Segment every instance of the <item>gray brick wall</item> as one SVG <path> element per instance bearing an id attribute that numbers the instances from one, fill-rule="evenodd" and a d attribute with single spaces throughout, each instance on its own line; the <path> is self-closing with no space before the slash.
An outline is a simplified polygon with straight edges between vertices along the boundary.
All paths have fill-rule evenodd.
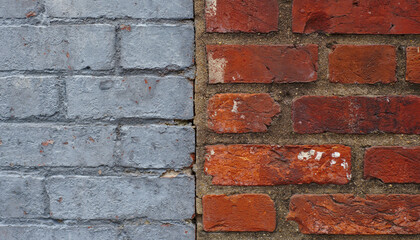
<path id="1" fill-rule="evenodd" d="M 192 123 L 194 113 L 193 104 L 194 49 L 193 0 L 59 0 L 2 0 L 0 4 L 0 224 L 0 240 L 27 240 L 52 239 L 77 240 L 104 239 L 118 240 L 151 239 L 195 239 L 195 179 L 192 169 L 194 163 L 195 133 Z"/>

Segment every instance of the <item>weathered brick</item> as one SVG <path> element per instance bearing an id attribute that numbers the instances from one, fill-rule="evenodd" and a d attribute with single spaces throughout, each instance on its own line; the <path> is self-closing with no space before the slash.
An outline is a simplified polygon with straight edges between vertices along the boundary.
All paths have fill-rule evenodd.
<path id="1" fill-rule="evenodd" d="M 243 194 L 230 196 L 222 195 L 205 195 L 202 200 L 203 208 L 203 220 L 204 230 L 209 232 L 220 231 L 236 231 L 240 232 L 249 231 L 266 231 L 273 232 L 276 227 L 276 212 L 274 203 L 268 195 L 260 194 Z"/>
<path id="2" fill-rule="evenodd" d="M 230 93 L 228 94 L 218 94 L 214 96 L 209 100 L 207 113 L 208 117 L 208 127 L 218 133 L 236 133 L 259 132 L 267 132 L 267 126 L 270 125 L 273 117 L 280 113 L 280 106 L 273 100 L 269 94 L 236 94 Z"/>
<path id="3" fill-rule="evenodd" d="M 407 47 L 407 60 L 406 79 L 408 82 L 415 83 L 420 83 L 420 47 Z"/>
<path id="4" fill-rule="evenodd" d="M 31 176 L 9 175 L 0 174 L 0 218 L 38 218 L 43 216 L 45 208 L 44 200 L 45 196 L 44 191 L 43 178 Z"/>
<path id="5" fill-rule="evenodd" d="M 68 166 L 90 167 L 104 165 L 111 166 L 115 164 L 113 158 L 113 152 L 115 137 L 115 130 L 116 126 L 108 126 L 98 125 L 84 126 L 37 124 L 22 124 L 2 123 L 0 126 L 0 166 Z"/>
<path id="6" fill-rule="evenodd" d="M 176 240 L 180 239 L 187 240 L 195 240 L 195 226 L 192 224 L 163 224 L 159 225 L 155 224 L 148 224 L 150 225 L 128 226 L 126 225 L 124 229 L 125 233 L 130 237 L 129 239 L 154 240 L 158 239 L 167 240 Z"/>
<path id="7" fill-rule="evenodd" d="M 333 0 L 293 0 L 293 32 L 300 33 L 310 33 L 317 32 L 334 33 L 357 34 L 420 34 L 420 5 L 418 1 L 406 0 L 397 1 L 389 0 L 378 1 L 374 0 L 359 1 L 351 0 L 343 0 L 339 1 Z"/>
<path id="8" fill-rule="evenodd" d="M 193 160 L 190 155 L 195 152 L 195 134 L 194 129 L 190 126 L 177 126 L 155 125 L 147 125 L 145 126 L 123 126 L 120 131 L 121 133 L 121 160 L 119 165 L 127 167 L 146 168 L 156 168 L 179 169 L 191 166 L 193 164 Z"/>
<path id="9" fill-rule="evenodd" d="M 157 177 L 115 177 L 111 176 L 105 177 L 75 176 L 54 176 L 46 180 L 46 187 L 50 202 L 51 216 L 56 219 L 114 219 L 149 218 L 157 220 L 182 220 L 192 218 L 194 212 L 195 190 L 194 177 L 161 178 Z"/>
<path id="10" fill-rule="evenodd" d="M 116 118 L 152 118 L 175 119 L 193 119 L 193 85 L 186 79 L 182 77 L 129 76 L 123 77 L 108 76 L 104 77 L 79 76 L 66 78 L 66 82 L 68 106 L 68 118 L 92 118 L 96 119 L 109 117 Z"/>
<path id="11" fill-rule="evenodd" d="M 420 195 L 366 195 L 366 198 L 357 197 L 349 194 L 337 194 L 335 195 L 298 195 L 292 196 L 290 203 L 290 211 L 286 219 L 296 221 L 299 225 L 300 231 L 305 234 L 349 234 L 353 235 L 396 234 L 420 234 L 419 214 L 419 210 Z"/>
<path id="12" fill-rule="evenodd" d="M 364 174 L 365 178 L 377 178 L 386 183 L 420 183 L 420 147 L 373 147 L 366 150 L 364 161 Z"/>
<path id="13" fill-rule="evenodd" d="M 21 225 L 5 225 L 0 225 L 0 239 L 11 240 L 55 240 L 60 239 L 71 240 L 75 239 L 80 240 L 104 239 L 115 240 L 119 239 L 118 236 L 118 231 L 115 227 L 109 226 L 98 226 L 94 225 L 84 226 L 76 226 L 58 225 L 54 226 L 46 225 L 31 225 L 27 224 Z"/>
<path id="14" fill-rule="evenodd" d="M 55 114 L 59 112 L 59 98 L 58 81 L 57 77 L 14 76 L 8 77 L 0 77 L 0 118 L 4 119 L 11 118 L 47 117 Z"/>
<path id="15" fill-rule="evenodd" d="M 213 176 L 212 184 L 220 185 L 268 186 L 286 184 L 305 184 L 309 183 L 328 184 L 347 184 L 351 178 L 351 148 L 341 145 L 327 145 L 313 146 L 309 145 L 299 146 L 242 145 L 216 145 L 206 147 L 207 154 L 204 167 L 205 173 Z"/>
<path id="16" fill-rule="evenodd" d="M 112 69 L 115 40 L 114 26 L 102 24 L 94 24 L 92 25 L 65 25 L 43 26 L 0 26 L 0 50 L 1 54 L 0 63 L 0 70 L 43 70 L 47 69 L 56 70 L 80 70 L 86 68 L 97 70 Z"/>
<path id="17" fill-rule="evenodd" d="M 235 32 L 266 33 L 278 30 L 278 23 L 279 13 L 278 2 L 275 0 L 233 0 L 229 1 L 221 0 L 206 0 L 205 14 L 206 20 L 206 32 Z"/>
<path id="18" fill-rule="evenodd" d="M 208 45 L 207 50 L 209 73 L 209 83 L 282 83 L 305 82 L 311 82 L 317 80 L 318 58 L 318 45 L 312 45 L 300 46 L 284 45 Z"/>
<path id="19" fill-rule="evenodd" d="M 38 14 L 41 8 L 40 0 L 18 0 L 20 1 L 14 0 L 1 0 L 0 5 L 0 18 L 26 18 L 32 11 L 34 14 Z"/>
<path id="20" fill-rule="evenodd" d="M 194 30 L 193 26 L 188 24 L 178 25 L 172 25 L 166 24 L 164 25 L 138 25 L 130 26 L 130 30 L 122 30 L 121 37 L 121 66 L 126 69 L 146 69 L 165 68 L 176 69 L 189 67 L 193 65 L 194 59 Z"/>
<path id="21" fill-rule="evenodd" d="M 97 18 L 101 17 L 112 18 L 122 18 L 126 17 L 148 19 L 189 19 L 193 17 L 193 0 L 174 0 L 170 1 L 162 0 L 128 0 L 120 1 L 98 0 L 63 0 L 59 1 L 55 0 L 45 0 L 45 5 L 47 13 L 52 17 L 75 18 Z"/>
<path id="22" fill-rule="evenodd" d="M 364 45 L 360 46 L 350 45 L 335 45 L 329 56 L 329 73 L 330 81 L 336 83 L 355 83 L 364 84 L 387 83 L 397 82 L 395 74 L 396 72 L 396 50 L 394 46 L 386 45 Z"/>
<path id="23" fill-rule="evenodd" d="M 410 134 L 420 134 L 420 97 L 416 96 L 391 96 L 373 97 L 353 96 L 347 97 L 325 96 L 306 96 L 297 99 L 293 102 L 292 113 L 294 131 L 302 134 L 309 133 L 321 133 L 326 132 L 360 134 L 366 134 L 374 132 L 399 133 Z"/>

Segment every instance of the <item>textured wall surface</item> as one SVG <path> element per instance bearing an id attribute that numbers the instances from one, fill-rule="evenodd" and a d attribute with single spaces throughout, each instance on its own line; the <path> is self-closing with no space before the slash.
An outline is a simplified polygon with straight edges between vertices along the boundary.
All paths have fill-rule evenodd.
<path id="1" fill-rule="evenodd" d="M 62 239 L 66 240 L 115 239 L 195 239 L 195 178 L 191 168 L 194 163 L 195 132 L 192 123 L 193 115 L 194 45 L 193 0 L 126 0 L 122 1 L 114 0 L 1 0 L 0 5 L 0 240 L 17 240 Z"/>

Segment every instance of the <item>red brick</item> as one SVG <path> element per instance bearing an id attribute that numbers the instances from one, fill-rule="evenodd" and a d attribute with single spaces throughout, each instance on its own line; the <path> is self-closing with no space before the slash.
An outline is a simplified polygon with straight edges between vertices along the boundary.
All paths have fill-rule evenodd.
<path id="1" fill-rule="evenodd" d="M 233 32 L 266 33 L 278 30 L 279 9 L 277 0 L 228 0 L 230 1 L 222 0 L 206 0 L 205 17 L 206 15 L 206 31 L 209 32 L 221 32 L 219 33 Z"/>
<path id="2" fill-rule="evenodd" d="M 396 71 L 396 50 L 394 46 L 386 45 L 367 45 L 363 46 L 345 45 L 335 45 L 329 56 L 329 67 L 330 81 L 336 83 L 358 83 L 363 84 L 386 83 L 396 82 L 397 80 L 395 75 Z"/>
<path id="3" fill-rule="evenodd" d="M 258 45 L 208 45 L 207 49 L 209 68 L 209 83 L 274 83 L 311 82 L 317 80 L 318 60 L 318 46 L 314 45 L 300 46 L 296 47 L 291 45 L 272 45 L 268 46 Z"/>
<path id="4" fill-rule="evenodd" d="M 367 195 L 366 198 L 357 197 L 349 194 L 338 194 L 334 195 L 298 195 L 292 196 L 290 204 L 290 211 L 286 219 L 296 221 L 299 225 L 300 231 L 305 234 L 341 234 L 358 235 L 391 234 L 420 234 L 420 221 L 419 217 L 420 209 L 420 195 Z"/>
<path id="5" fill-rule="evenodd" d="M 415 83 L 419 83 L 420 85 L 420 47 L 408 47 L 407 50 L 407 66 L 406 79 L 408 82 Z"/>
<path id="6" fill-rule="evenodd" d="M 420 134 L 420 97 L 416 96 L 394 96 L 372 97 L 353 96 L 349 97 L 323 96 L 307 96 L 296 99 L 293 103 L 292 114 L 294 131 L 301 134 L 310 133 L 321 133 L 326 132 L 360 134 L 364 134 L 376 132 L 415 134 Z"/>
<path id="7" fill-rule="evenodd" d="M 266 231 L 273 232 L 276 227 L 276 212 L 274 203 L 268 195 L 260 194 L 244 194 L 231 196 L 221 195 L 207 195 L 202 198 L 203 210 L 203 220 L 204 230 L 212 232 L 217 231 L 235 231 L 239 232 L 248 231 Z"/>
<path id="8" fill-rule="evenodd" d="M 393 0 L 362 0 L 339 0 L 293 0 L 293 25 L 292 23 L 293 32 L 300 33 L 311 33 L 315 32 L 336 33 L 359 34 L 420 34 L 420 3 L 416 0 L 401 0 L 397 1 Z"/>
<path id="9" fill-rule="evenodd" d="M 328 145 L 314 146 L 310 145 L 300 146 L 281 146 L 259 145 L 216 145 L 206 147 L 207 152 L 205 164 L 205 173 L 213 176 L 212 183 L 218 185 L 268 186 L 272 185 L 291 184 L 305 184 L 309 183 L 328 184 L 347 184 L 351 178 L 351 148 L 341 145 Z"/>
<path id="10" fill-rule="evenodd" d="M 364 174 L 365 178 L 377 178 L 386 183 L 420 183 L 420 146 L 415 147 L 373 147 L 366 150 L 364 161 Z"/>
<path id="11" fill-rule="evenodd" d="M 269 94 L 218 94 L 209 99 L 208 110 L 208 127 L 218 133 L 236 133 L 259 132 L 267 132 L 267 126 L 271 124 L 272 118 L 280 112 L 280 106 L 271 98 Z"/>

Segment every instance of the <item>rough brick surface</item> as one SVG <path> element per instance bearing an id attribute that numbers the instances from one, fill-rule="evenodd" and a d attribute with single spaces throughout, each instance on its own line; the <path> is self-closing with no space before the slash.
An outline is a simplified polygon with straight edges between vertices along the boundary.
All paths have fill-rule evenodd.
<path id="1" fill-rule="evenodd" d="M 272 118 L 280 112 L 280 106 L 271 98 L 269 94 L 217 94 L 209 100 L 207 113 L 208 119 L 208 127 L 218 133 L 235 133 L 258 132 L 267 132 L 267 126 L 271 124 Z"/>
<path id="2" fill-rule="evenodd" d="M 47 207 L 44 203 L 45 194 L 43 186 L 43 178 L 30 176 L 8 175 L 0 174 L 0 203 L 0 218 L 38 218 L 43 216 L 45 208 Z"/>
<path id="3" fill-rule="evenodd" d="M 18 0 L 20 1 L 14 0 L 2 0 L 0 3 L 0 18 L 26 18 L 32 11 L 36 14 L 40 12 L 41 7 L 40 0 Z"/>
<path id="4" fill-rule="evenodd" d="M 376 132 L 416 134 L 420 134 L 420 97 L 416 96 L 357 97 L 344 97 L 306 96 L 297 99 L 293 102 L 292 113 L 294 131 L 300 133 L 321 133 L 325 132 L 342 133 L 365 134 Z"/>
<path id="5" fill-rule="evenodd" d="M 364 174 L 365 178 L 377 178 L 386 183 L 420 183 L 420 147 L 373 147 L 366 150 L 364 161 Z"/>
<path id="6" fill-rule="evenodd" d="M 59 1 L 55 0 L 45 0 L 45 5 L 47 14 L 53 17 L 68 18 L 83 18 L 87 17 L 92 18 L 104 17 L 111 18 L 122 18 L 126 17 L 148 19 L 188 19 L 193 17 L 193 0 L 174 0 L 170 1 L 162 0 L 135 0 L 113 1 L 105 0 L 63 0 Z"/>
<path id="7" fill-rule="evenodd" d="M 162 178 L 149 176 L 141 177 L 110 177 L 72 176 L 55 176 L 46 180 L 46 187 L 50 202 L 51 217 L 58 219 L 126 219 L 146 217 L 157 220 L 186 219 L 190 219 L 194 213 L 195 186 L 193 177 Z"/>
<path id="8" fill-rule="evenodd" d="M 216 145 L 206 147 L 207 152 L 205 166 L 205 173 L 213 176 L 212 183 L 218 185 L 236 185 L 265 186 L 287 184 L 300 184 L 311 183 L 326 184 L 330 183 L 335 184 L 347 184 L 351 178 L 351 148 L 340 145 L 308 146 L 281 146 L 259 145 Z"/>
<path id="9" fill-rule="evenodd" d="M 258 194 L 244 194 L 231 196 L 221 195 L 207 195 L 203 197 L 203 223 L 205 231 L 237 231 L 241 232 L 246 231 L 274 231 L 276 227 L 276 213 L 274 203 L 268 195 Z"/>
<path id="10" fill-rule="evenodd" d="M 104 165 L 110 166 L 114 165 L 113 156 L 114 143 L 116 136 L 115 130 L 117 126 L 100 126 L 102 125 L 92 126 L 53 125 L 47 124 L 18 124 L 2 123 L 0 126 L 0 166 L 25 166 L 29 167 L 38 166 L 75 166 L 88 167 Z"/>
<path id="11" fill-rule="evenodd" d="M 311 82 L 317 80 L 318 58 L 318 45 L 312 45 L 300 46 L 284 45 L 208 45 L 207 50 L 209 73 L 209 83 L 274 83 Z"/>
<path id="12" fill-rule="evenodd" d="M 277 0 L 267 0 L 263 1 L 257 0 L 233 0 L 229 1 L 221 0 L 206 0 L 205 17 L 206 15 L 206 32 L 235 32 L 266 33 L 278 30 L 278 24 L 279 12 Z"/>
<path id="13" fill-rule="evenodd" d="M 121 162 L 119 163 L 121 166 L 141 168 L 156 168 L 179 169 L 191 166 L 193 163 L 191 156 L 195 151 L 195 133 L 193 128 L 189 126 L 176 126 L 154 125 L 150 125 L 148 126 L 123 126 L 120 131 L 121 133 Z"/>
<path id="14" fill-rule="evenodd" d="M 49 117 L 59 112 L 59 98 L 58 77 L 12 76 L 10 77 L 0 77 L 0 119 L 39 117 Z"/>
<path id="15" fill-rule="evenodd" d="M 165 24 L 163 25 L 138 25 L 130 26 L 130 30 L 122 30 L 121 41 L 121 65 L 123 68 L 130 69 L 134 68 L 143 69 L 169 68 L 173 69 L 184 68 L 192 66 L 194 61 L 194 29 L 192 25 L 181 25 Z"/>
<path id="16" fill-rule="evenodd" d="M 406 79 L 408 82 L 415 83 L 420 83 L 420 47 L 407 47 L 407 58 Z"/>
<path id="17" fill-rule="evenodd" d="M 347 45 L 335 45 L 329 56 L 329 73 L 330 81 L 336 83 L 358 83 L 362 84 L 387 83 L 391 83 L 397 81 L 395 74 L 396 74 L 396 50 L 394 46 L 386 45 L 365 45 L 361 46 Z"/>
<path id="18" fill-rule="evenodd" d="M 115 31 L 113 26 L 104 24 L 93 24 L 91 25 L 65 25 L 43 26 L 0 26 L 0 51 L 1 53 L 0 70 L 42 70 L 46 69 L 57 70 L 78 70 L 88 68 L 95 70 L 111 69 L 113 62 L 115 40 Z"/>
<path id="19" fill-rule="evenodd" d="M 366 198 L 357 197 L 349 194 L 337 194 L 335 195 L 296 195 L 291 198 L 289 215 L 287 216 L 288 220 L 296 221 L 299 225 L 300 231 L 305 234 L 363 234 L 367 235 L 378 234 L 420 234 L 419 214 L 420 208 L 419 204 L 420 200 L 420 195 L 367 195 Z"/>
<path id="20" fill-rule="evenodd" d="M 126 234 L 131 238 L 129 239 L 153 240 L 159 239 L 166 240 L 176 240 L 180 239 L 187 240 L 195 240 L 195 226 L 192 224 L 178 225 L 180 224 L 163 224 L 159 225 L 155 224 L 149 224 L 151 225 L 131 226 L 126 226 L 125 229 Z"/>
<path id="21" fill-rule="evenodd" d="M 420 34 L 420 5 L 418 1 L 406 0 L 397 1 L 389 0 L 380 1 L 372 0 L 359 1 L 351 0 L 344 0 L 340 1 L 332 0 L 320 0 L 316 1 L 310 0 L 293 0 L 293 31 L 297 33 L 311 33 L 316 32 L 337 33 L 360 34 Z"/>
<path id="22" fill-rule="evenodd" d="M 68 104 L 68 118 L 91 118 L 95 119 L 104 118 L 151 118 L 174 119 L 191 119 L 193 116 L 193 86 L 187 79 L 180 77 L 133 76 L 119 77 L 110 76 L 106 77 L 77 76 L 66 78 L 66 89 Z"/>

